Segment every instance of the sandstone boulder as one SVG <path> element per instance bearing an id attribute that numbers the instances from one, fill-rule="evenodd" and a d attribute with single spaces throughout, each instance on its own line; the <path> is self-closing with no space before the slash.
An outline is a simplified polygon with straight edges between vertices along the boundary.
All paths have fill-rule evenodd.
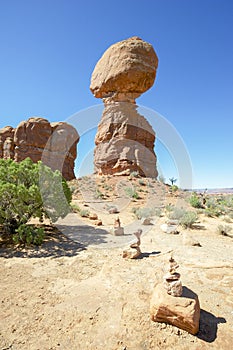
<path id="1" fill-rule="evenodd" d="M 11 137 L 9 138 L 14 138 L 14 128 L 10 126 L 7 126 L 1 129 L 0 130 L 0 141 L 2 141 L 4 143 L 6 139 L 6 138 Z"/>
<path id="2" fill-rule="evenodd" d="M 50 124 L 50 122 L 44 118 L 34 117 L 21 122 L 16 129 L 8 126 L 0 130 L 0 158 L 9 158 L 14 159 L 17 163 L 28 157 L 34 162 L 41 160 L 53 170 L 57 169 L 61 171 L 65 179 L 70 180 L 75 178 L 74 171 L 74 163 L 77 155 L 76 150 L 77 144 L 79 140 L 79 135 L 74 127 L 64 122 L 54 123 Z"/>
<path id="3" fill-rule="evenodd" d="M 14 138 L 15 148 L 15 161 L 18 162 L 28 157 L 30 157 L 34 163 L 41 160 L 42 155 L 45 148 L 49 139 L 52 134 L 52 128 L 48 120 L 42 118 L 36 117 L 34 118 L 30 118 L 26 121 L 22 121 L 15 130 Z"/>
<path id="4" fill-rule="evenodd" d="M 4 158 L 6 159 L 10 158 L 14 158 L 14 144 L 13 140 L 14 136 L 14 128 L 10 127 L 12 126 L 7 126 L 1 129 L 0 130 L 0 158 Z"/>
<path id="5" fill-rule="evenodd" d="M 156 322 L 164 322 L 173 325 L 190 333 L 194 335 L 198 332 L 199 328 L 200 312 L 200 307 L 198 297 L 194 292 L 187 288 L 183 286 L 183 292 L 180 297 L 176 297 L 169 295 L 162 284 L 158 284 L 155 288 L 153 292 L 152 298 L 150 304 L 150 311 L 151 319 Z"/>
<path id="6" fill-rule="evenodd" d="M 75 179 L 74 168 L 75 160 L 77 156 L 77 144 L 79 140 L 79 135 L 74 127 L 64 122 L 58 122 L 56 123 L 51 123 L 52 130 L 52 134 L 46 146 L 45 151 L 43 155 L 44 162 L 54 170 L 59 169 L 67 180 Z"/>
<path id="7" fill-rule="evenodd" d="M 134 99 L 144 92 L 151 88 L 154 82 L 156 74 L 156 70 L 158 65 L 158 58 L 151 44 L 144 41 L 137 37 L 133 37 L 117 43 L 109 47 L 97 63 L 92 75 L 90 89 L 97 98 L 113 97 L 117 100 L 122 98 L 127 101 L 127 94 Z"/>

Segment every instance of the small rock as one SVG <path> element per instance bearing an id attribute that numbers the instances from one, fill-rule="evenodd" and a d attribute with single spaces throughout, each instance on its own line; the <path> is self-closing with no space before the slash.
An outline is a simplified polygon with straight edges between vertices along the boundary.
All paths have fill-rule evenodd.
<path id="1" fill-rule="evenodd" d="M 101 219 L 99 219 L 95 221 L 94 224 L 96 226 L 102 226 L 103 224 Z"/>
<path id="2" fill-rule="evenodd" d="M 170 234 L 177 234 L 179 233 L 177 229 L 179 227 L 176 225 L 162 224 L 160 227 L 163 232 Z"/>
<path id="3" fill-rule="evenodd" d="M 141 220 L 141 224 L 144 225 L 153 225 L 151 221 L 153 219 L 149 218 L 142 218 Z"/>
<path id="4" fill-rule="evenodd" d="M 140 247 L 136 247 L 138 248 L 127 248 L 127 249 L 123 251 L 122 256 L 124 258 L 133 259 L 137 259 L 142 253 L 140 249 Z"/>
<path id="5" fill-rule="evenodd" d="M 108 209 L 108 213 L 111 214 L 115 214 L 119 213 L 119 209 L 118 211 L 117 207 L 112 207 Z"/>
<path id="6" fill-rule="evenodd" d="M 90 214 L 89 215 L 89 219 L 92 220 L 98 220 L 98 217 L 96 213 L 92 213 Z"/>
<path id="7" fill-rule="evenodd" d="M 124 235 L 124 228 L 122 227 L 114 227 L 111 231 L 112 234 L 116 236 L 120 236 Z"/>
<path id="8" fill-rule="evenodd" d="M 179 220 L 171 219 L 169 219 L 166 223 L 169 225 L 177 225 L 178 227 L 179 223 Z"/>

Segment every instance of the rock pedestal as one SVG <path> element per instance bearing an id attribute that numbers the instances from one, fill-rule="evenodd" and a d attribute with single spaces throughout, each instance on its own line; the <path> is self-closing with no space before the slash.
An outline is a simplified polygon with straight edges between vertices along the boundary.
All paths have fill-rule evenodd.
<path id="1" fill-rule="evenodd" d="M 183 286 L 183 294 L 179 297 L 174 297 L 168 294 L 164 288 L 163 284 L 158 284 L 154 289 L 150 305 L 150 313 L 152 321 L 160 322 L 164 322 L 173 325 L 190 333 L 194 335 L 198 332 L 199 328 L 200 312 L 200 307 L 198 297 L 196 294 L 189 289 Z"/>
<path id="2" fill-rule="evenodd" d="M 144 41 L 137 37 L 133 37 L 113 45 L 107 50 L 98 62 L 94 70 L 92 75 L 90 88 L 95 97 L 103 99 L 105 107 L 97 132 L 95 140 L 96 146 L 94 154 L 94 158 L 95 172 L 100 175 L 106 174 L 127 175 L 134 171 L 138 171 L 141 176 L 152 177 L 157 177 L 156 162 L 156 157 L 154 151 L 155 133 L 150 125 L 143 116 L 138 113 L 135 99 L 150 88 L 154 83 L 158 61 L 156 54 L 152 46 Z"/>

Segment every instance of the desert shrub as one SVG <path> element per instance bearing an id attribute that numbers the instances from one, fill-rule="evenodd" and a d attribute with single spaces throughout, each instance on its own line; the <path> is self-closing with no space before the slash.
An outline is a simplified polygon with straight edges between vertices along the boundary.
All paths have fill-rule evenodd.
<path id="1" fill-rule="evenodd" d="M 95 194 L 95 199 L 103 199 L 104 198 L 104 194 L 98 189 L 96 189 Z"/>
<path id="2" fill-rule="evenodd" d="M 71 192 L 66 181 L 62 177 L 59 171 L 54 172 L 48 167 L 42 164 L 42 162 L 34 163 L 28 158 L 21 162 L 17 163 L 10 159 L 6 160 L 0 158 L 0 223 L 5 234 L 11 235 L 29 231 L 23 226 L 21 231 L 20 229 L 21 225 L 26 225 L 29 220 L 36 217 L 42 222 L 45 217 L 49 218 L 54 222 L 60 217 L 65 217 L 70 210 Z"/>
<path id="3" fill-rule="evenodd" d="M 232 208 L 233 210 L 233 196 L 231 195 L 229 196 L 227 196 L 226 199 L 226 205 L 228 208 Z"/>
<path id="4" fill-rule="evenodd" d="M 125 191 L 126 195 L 131 198 L 138 199 L 139 199 L 139 195 L 135 188 L 127 187 L 126 186 Z"/>
<path id="5" fill-rule="evenodd" d="M 130 178 L 133 179 L 131 178 L 135 178 L 139 177 L 139 172 L 138 171 L 134 171 L 130 173 Z"/>
<path id="6" fill-rule="evenodd" d="M 197 214 L 195 212 L 191 211 L 186 211 L 180 220 L 180 224 L 185 228 L 192 228 L 194 223 L 196 222 L 197 218 Z"/>
<path id="7" fill-rule="evenodd" d="M 172 185 L 171 188 L 172 192 L 177 192 L 179 188 L 178 187 L 177 185 Z"/>
<path id="8" fill-rule="evenodd" d="M 15 230 L 15 234 L 13 234 L 12 238 L 14 243 L 18 244 L 33 245 L 41 245 L 44 239 L 45 234 L 43 228 L 37 228 L 32 225 L 31 225 L 21 224 L 18 229 Z"/>
<path id="9" fill-rule="evenodd" d="M 206 208 L 204 212 L 206 216 L 213 217 L 219 217 L 220 215 L 224 215 L 226 212 L 226 208 L 224 204 L 224 200 L 222 198 L 208 197 L 206 201 Z"/>
<path id="10" fill-rule="evenodd" d="M 145 181 L 143 179 L 139 179 L 138 183 L 140 184 L 138 185 L 145 186 L 146 185 Z"/>
<path id="11" fill-rule="evenodd" d="M 105 183 L 103 186 L 103 188 L 107 191 L 113 191 L 113 187 L 112 186 Z"/>
<path id="12" fill-rule="evenodd" d="M 217 229 L 217 233 L 225 236 L 229 236 L 227 235 L 232 231 L 232 227 L 228 225 L 218 225 Z"/>
<path id="13" fill-rule="evenodd" d="M 80 208 L 77 204 L 71 203 L 71 206 L 70 204 L 72 212 L 77 213 L 81 212 L 80 211 Z"/>
<path id="14" fill-rule="evenodd" d="M 175 205 L 169 204 L 165 206 L 166 213 L 167 212 L 169 213 L 173 211 L 175 207 L 173 206 Z"/>
<path id="15" fill-rule="evenodd" d="M 80 216 L 83 217 L 88 217 L 89 215 L 89 210 L 85 209 L 81 209 L 83 210 L 80 210 Z"/>
<path id="16" fill-rule="evenodd" d="M 200 208 L 204 207 L 202 205 L 202 203 L 198 195 L 194 192 L 193 192 L 189 200 L 190 203 L 192 207 L 196 208 Z"/>
<path id="17" fill-rule="evenodd" d="M 153 215 L 153 209 L 149 208 L 145 208 L 147 207 L 143 208 L 137 208 L 134 212 L 134 213 L 138 219 L 145 218 L 147 218 Z"/>
<path id="18" fill-rule="evenodd" d="M 204 211 L 205 216 L 210 217 L 219 217 L 222 213 L 221 209 L 220 211 L 218 207 L 212 207 L 210 208 L 206 208 Z"/>
<path id="19" fill-rule="evenodd" d="M 132 208 L 132 211 L 138 219 L 151 217 L 152 216 L 161 216 L 161 209 L 159 208 L 151 208 L 146 207 L 142 208 Z"/>
<path id="20" fill-rule="evenodd" d="M 169 219 L 174 220 L 179 220 L 185 215 L 186 211 L 182 208 L 177 207 L 173 207 L 171 211 L 169 212 L 168 217 Z"/>

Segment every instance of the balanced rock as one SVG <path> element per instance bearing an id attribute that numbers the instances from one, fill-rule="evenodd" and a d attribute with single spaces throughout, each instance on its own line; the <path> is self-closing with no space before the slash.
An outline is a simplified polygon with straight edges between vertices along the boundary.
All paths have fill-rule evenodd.
<path id="1" fill-rule="evenodd" d="M 90 88 L 95 97 L 103 99 L 105 106 L 101 121 L 99 125 L 95 140 L 96 146 L 94 154 L 94 158 L 95 172 L 100 175 L 108 174 L 127 175 L 134 171 L 138 171 L 141 176 L 153 177 L 157 177 L 156 162 L 156 157 L 154 151 L 155 133 L 146 119 L 137 112 L 137 107 L 134 100 L 150 88 L 154 82 L 158 63 L 158 59 L 152 45 L 144 41 L 137 37 L 133 37 L 112 45 L 103 55 L 96 65 L 92 75 Z"/>
<path id="2" fill-rule="evenodd" d="M 199 328 L 200 312 L 200 306 L 198 296 L 188 288 L 184 287 L 182 295 L 179 297 L 174 297 L 168 294 L 164 288 L 163 284 L 158 284 L 155 288 L 153 292 L 152 298 L 150 304 L 150 311 L 151 319 L 156 322 L 164 322 L 173 325 L 190 333 L 194 335 L 198 332 Z"/>

